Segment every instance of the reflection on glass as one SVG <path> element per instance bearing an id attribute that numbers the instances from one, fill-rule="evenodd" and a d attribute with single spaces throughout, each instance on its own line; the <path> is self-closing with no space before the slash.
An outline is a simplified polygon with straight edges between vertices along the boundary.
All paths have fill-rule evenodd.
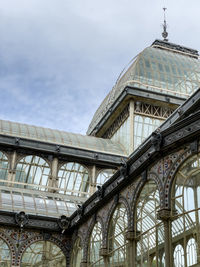
<path id="1" fill-rule="evenodd" d="M 199 233 L 199 223 L 200 219 L 199 214 L 200 210 L 199 206 L 200 192 L 200 160 L 199 155 L 195 155 L 186 160 L 179 169 L 175 177 L 172 195 L 172 203 L 173 211 L 175 211 L 175 217 L 172 212 L 172 216 L 174 216 L 174 220 L 172 222 L 172 242 L 179 243 L 174 250 L 174 262 L 179 266 L 185 266 L 184 259 L 187 260 L 187 266 L 192 266 L 196 264 L 200 265 L 197 248 L 200 246 Z"/>
<path id="2" fill-rule="evenodd" d="M 83 251 L 80 244 L 80 238 L 78 238 L 75 243 L 73 247 L 72 254 L 72 264 L 71 262 L 72 267 L 80 267 L 81 259 L 82 259 Z"/>
<path id="3" fill-rule="evenodd" d="M 112 141 L 117 142 L 121 144 L 125 147 L 126 151 L 131 152 L 133 151 L 129 151 L 130 149 L 130 117 L 128 117 L 125 121 L 120 127 L 114 134 L 111 138 Z"/>
<path id="4" fill-rule="evenodd" d="M 116 171 L 117 170 L 111 169 L 106 169 L 102 171 L 98 174 L 96 181 L 96 186 L 99 186 L 97 185 L 101 186 L 110 178 L 111 178 Z"/>
<path id="5" fill-rule="evenodd" d="M 114 212 L 113 216 L 110 222 L 109 231 L 109 258 L 110 266 L 127 266 L 126 257 L 127 259 L 127 255 L 126 247 L 127 243 L 125 237 L 125 236 L 127 229 L 128 223 L 127 212 L 125 207 L 123 204 L 119 204 Z"/>
<path id="6" fill-rule="evenodd" d="M 163 122 L 164 120 L 153 118 L 148 117 L 139 115 L 135 115 L 134 118 L 134 149 L 136 149 L 146 138 L 150 136 L 150 134 L 156 130 Z"/>
<path id="7" fill-rule="evenodd" d="M 157 213 L 159 209 L 160 200 L 159 199 L 159 193 L 156 184 L 152 181 L 148 181 L 141 191 L 137 205 L 136 222 L 136 227 L 135 231 L 137 234 L 139 240 L 137 244 L 137 264 L 141 267 L 146 266 L 150 266 L 152 263 L 152 257 L 155 257 L 155 262 L 157 263 L 161 261 L 161 256 L 164 251 L 164 232 L 163 225 L 157 218 Z"/>
<path id="8" fill-rule="evenodd" d="M 5 154 L 0 151 L 0 180 L 7 180 L 8 176 L 8 172 L 9 166 L 8 160 Z M 0 185 L 4 185 L 4 183 L 2 182 L 0 182 Z"/>
<path id="9" fill-rule="evenodd" d="M 89 259 L 90 265 L 88 266 L 93 266 L 98 267 L 102 260 L 102 258 L 99 254 L 100 248 L 101 248 L 102 240 L 102 230 L 101 225 L 98 221 L 95 225 L 91 234 L 90 241 L 89 255 Z"/>
<path id="10" fill-rule="evenodd" d="M 0 266 L 3 267 L 10 267 L 11 265 L 11 254 L 10 250 L 8 246 L 4 240 L 0 239 Z"/>
<path id="11" fill-rule="evenodd" d="M 191 238 L 187 243 L 187 249 L 186 247 L 187 255 L 187 264 L 188 266 L 192 266 L 197 263 L 197 251 L 196 242 L 194 238 Z"/>
<path id="12" fill-rule="evenodd" d="M 48 241 L 39 241 L 34 243 L 27 248 L 22 257 L 21 266 L 24 267 L 52 267 L 65 267 L 66 265 L 66 259 L 63 253 L 59 247 L 53 243 Z"/>
<path id="13" fill-rule="evenodd" d="M 183 267 L 185 266 L 184 257 L 184 251 L 182 246 L 181 245 L 177 245 L 174 250 L 174 266 L 179 267 Z"/>
<path id="14" fill-rule="evenodd" d="M 48 186 L 48 178 L 50 174 L 50 169 L 46 161 L 40 157 L 32 155 L 30 156 L 25 157 L 19 161 L 16 167 L 16 169 L 15 182 L 24 183 L 25 185 L 20 184 L 16 184 L 15 187 L 34 189 L 45 191 L 48 189 L 44 187 Z M 40 185 L 41 186 L 36 186 L 36 185 Z"/>
<path id="15" fill-rule="evenodd" d="M 74 162 L 70 162 L 68 163 L 63 165 L 60 169 L 58 173 L 59 183 L 59 192 L 62 193 L 73 195 L 82 195 L 79 193 L 87 193 L 89 190 L 89 177 L 88 170 L 83 166 L 78 163 Z"/>

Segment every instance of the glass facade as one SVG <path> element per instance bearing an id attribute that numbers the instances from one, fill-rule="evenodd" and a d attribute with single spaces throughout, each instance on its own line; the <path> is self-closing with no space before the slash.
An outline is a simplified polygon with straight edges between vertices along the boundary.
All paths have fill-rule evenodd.
<path id="1" fill-rule="evenodd" d="M 98 174 L 98 175 L 96 179 L 96 186 L 101 186 L 110 178 L 111 178 L 116 171 L 115 169 L 106 169 L 102 171 Z"/>
<path id="2" fill-rule="evenodd" d="M 0 266 L 3 267 L 10 267 L 11 265 L 11 253 L 9 248 L 6 242 L 2 239 L 0 239 Z"/>
<path id="3" fill-rule="evenodd" d="M 164 48 L 160 49 L 159 47 L 152 46 L 145 49 L 137 56 L 133 60 L 130 66 L 120 76 L 115 85 L 104 100 L 96 112 L 89 126 L 87 134 L 90 134 L 98 123 L 124 90 L 128 86 L 135 88 L 148 90 L 174 96 L 186 98 L 194 92 L 200 87 L 200 63 L 199 59 L 183 53 Z"/>
<path id="4" fill-rule="evenodd" d="M 40 127 L 28 125 L 28 124 L 17 123 L 3 120 L 0 120 L 0 133 L 7 136 L 14 137 L 31 140 L 59 145 L 86 150 L 99 152 L 111 154 L 122 155 L 126 154 L 122 146 L 107 139 L 93 137 L 93 136 L 82 135 L 80 134 L 75 134 L 67 132 Z"/>
<path id="5" fill-rule="evenodd" d="M 176 176 L 174 183 L 174 188 L 172 197 L 172 201 L 173 209 L 176 213 L 172 222 L 172 241 L 175 245 L 174 246 L 174 254 L 173 252 L 175 266 L 199 266 L 200 262 L 200 238 L 199 240 L 200 234 L 199 230 L 200 228 L 200 166 L 200 155 L 198 154 L 188 159 L 182 166 L 179 170 Z"/>
<path id="6" fill-rule="evenodd" d="M 135 115 L 134 118 L 134 138 L 133 136 L 134 142 L 134 150 L 140 145 L 141 145 L 144 140 L 151 135 L 151 133 L 157 129 L 164 121 L 164 120 L 156 118 L 143 116 L 139 115 Z"/>
<path id="7" fill-rule="evenodd" d="M 47 241 L 39 241 L 34 243 L 27 248 L 22 257 L 21 266 L 24 267 L 48 267 L 65 267 L 66 265 L 66 258 L 65 256 L 59 247 L 55 244 L 51 242 Z"/>
<path id="8" fill-rule="evenodd" d="M 130 118 L 129 116 L 127 120 L 126 118 L 126 120 L 114 134 L 111 138 L 112 141 L 117 142 L 123 145 L 127 152 L 129 152 L 130 144 Z"/>
<path id="9" fill-rule="evenodd" d="M 136 59 L 124 75 L 119 81 L 117 86 L 121 86 L 130 85 L 135 86 L 138 88 L 142 88 L 155 91 L 162 92 L 167 94 L 183 96 L 187 97 L 199 87 L 200 83 L 200 63 L 198 59 L 179 52 L 173 52 L 167 49 L 160 49 L 156 47 L 148 47 L 138 55 Z"/>
<path id="10" fill-rule="evenodd" d="M 157 213 L 160 207 L 160 203 L 159 192 L 156 185 L 153 181 L 148 181 L 142 190 L 137 204 L 136 221 L 136 227 L 135 232 L 139 241 L 137 244 L 136 259 L 138 267 L 151 266 L 162 266 L 162 259 L 164 252 L 164 229 L 163 225 L 157 218 Z"/>
<path id="11" fill-rule="evenodd" d="M 83 166 L 77 163 L 73 162 L 69 162 L 69 163 L 63 165 L 60 169 L 58 173 L 59 182 L 58 180 L 59 193 L 63 193 L 72 195 L 76 195 L 78 196 L 82 194 L 84 196 L 88 196 L 89 186 L 89 177 L 88 170 Z"/>
<path id="12" fill-rule="evenodd" d="M 103 266 L 104 261 L 102 256 L 100 256 L 100 251 L 102 244 L 102 228 L 100 223 L 98 222 L 97 222 L 94 227 L 90 237 L 89 250 L 88 259 L 89 257 L 89 267 L 96 266 L 94 267 L 98 267 Z"/>
<path id="13" fill-rule="evenodd" d="M 80 267 L 81 262 L 83 255 L 83 251 L 81 247 L 80 240 L 80 238 L 78 238 L 75 242 L 75 244 L 74 244 L 72 253 L 71 258 L 71 265 L 69 266 L 74 267 Z"/>
<path id="14" fill-rule="evenodd" d="M 5 180 L 9 179 L 8 178 L 8 174 L 9 166 L 8 159 L 6 155 L 0 151 L 0 180 L 2 180 L 0 183 L 0 185 L 4 185 L 5 183 L 2 181 Z"/>
<path id="15" fill-rule="evenodd" d="M 127 257 L 127 241 L 125 236 L 126 234 L 128 223 L 127 212 L 125 207 L 123 204 L 119 204 L 114 213 L 111 220 L 109 228 L 108 240 L 109 248 L 109 256 L 108 254 L 109 260 L 109 265 L 110 267 L 119 266 L 124 266 L 124 267 L 128 266 Z"/>
<path id="16" fill-rule="evenodd" d="M 45 191 L 47 191 L 48 182 L 48 178 L 50 174 L 50 169 L 47 163 L 43 158 L 36 156 L 31 155 L 23 158 L 19 161 L 16 167 L 15 183 L 16 182 L 18 182 L 14 185 L 17 187 L 33 189 Z"/>

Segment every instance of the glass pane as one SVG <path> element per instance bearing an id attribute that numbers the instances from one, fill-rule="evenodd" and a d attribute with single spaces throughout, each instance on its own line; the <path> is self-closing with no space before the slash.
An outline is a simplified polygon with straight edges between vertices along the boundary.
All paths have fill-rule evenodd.
<path id="1" fill-rule="evenodd" d="M 59 247 L 53 243 L 48 241 L 40 241 L 34 243 L 27 248 L 22 257 L 21 266 L 24 267 L 29 267 L 27 266 L 33 267 L 37 266 L 38 267 L 65 267 L 66 265 L 66 259 L 63 253 Z"/>

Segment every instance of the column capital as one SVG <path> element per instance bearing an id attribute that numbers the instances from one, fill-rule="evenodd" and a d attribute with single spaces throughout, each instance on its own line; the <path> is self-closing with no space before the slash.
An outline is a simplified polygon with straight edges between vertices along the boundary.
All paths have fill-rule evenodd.
<path id="1" fill-rule="evenodd" d="M 128 230 L 125 234 L 125 239 L 131 241 L 136 240 L 136 242 L 138 238 L 137 238 L 140 233 L 141 232 L 137 231 Z"/>
<path id="2" fill-rule="evenodd" d="M 80 265 L 80 267 L 87 267 L 88 263 L 86 262 L 81 262 Z"/>
<path id="3" fill-rule="evenodd" d="M 109 251 L 108 248 L 100 248 L 99 253 L 99 255 L 105 257 L 109 255 Z"/>
<path id="4" fill-rule="evenodd" d="M 173 220 L 175 218 L 173 217 L 177 215 L 177 211 L 175 209 L 174 211 L 167 209 L 160 209 L 159 211 L 158 209 L 157 215 L 157 219 L 165 221 L 169 220 Z"/>

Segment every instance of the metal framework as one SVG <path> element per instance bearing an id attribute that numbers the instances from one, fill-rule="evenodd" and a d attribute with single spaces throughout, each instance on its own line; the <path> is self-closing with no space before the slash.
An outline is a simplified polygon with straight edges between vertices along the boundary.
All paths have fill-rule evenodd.
<path id="1" fill-rule="evenodd" d="M 0 265 L 3 267 L 8 267 L 10 266 L 11 258 L 11 252 L 8 246 L 4 240 L 2 239 L 0 239 Z"/>
<path id="2" fill-rule="evenodd" d="M 25 251 L 22 257 L 21 266 L 24 267 L 29 267 L 27 266 L 33 267 L 37 266 L 38 267 L 42 267 L 46 266 L 51 267 L 65 267 L 66 265 L 66 260 L 65 256 L 59 247 L 51 242 L 47 241 L 38 241 L 28 247 Z"/>
<path id="3" fill-rule="evenodd" d="M 109 136 L 113 140 L 70 134 L 42 128 L 0 121 L 0 266 L 30 266 L 117 267 L 187 267 L 200 265 L 200 214 L 200 184 L 199 180 L 200 170 L 200 145 L 199 141 L 200 127 L 200 89 L 177 110 L 171 114 L 175 106 L 194 90 L 199 83 L 199 60 L 195 51 L 166 45 L 161 48 L 159 42 L 143 51 L 119 80 L 96 114 L 97 118 L 88 130 L 92 132 L 94 127 L 99 134 L 111 126 Z M 124 148 L 125 143 L 136 148 L 128 159 Z M 124 101 L 119 116 L 116 111 L 120 101 Z M 100 125 L 112 116 L 110 123 L 106 123 L 103 130 Z M 155 95 L 159 96 L 158 101 L 152 102 Z M 124 139 L 124 143 L 120 145 L 120 139 Z M 105 104 L 107 109 L 101 111 Z"/>
<path id="4" fill-rule="evenodd" d="M 107 255 L 109 263 L 109 266 L 113 267 L 117 265 L 120 266 L 124 266 L 124 267 L 128 266 L 127 255 L 128 254 L 127 249 L 127 244 L 126 235 L 128 224 L 127 211 L 125 206 L 121 203 L 116 207 L 116 208 L 113 214 L 112 219 L 110 223 L 108 237 L 108 255 Z"/>
<path id="5" fill-rule="evenodd" d="M 102 266 L 103 262 L 103 257 L 101 257 L 99 253 L 102 243 L 102 238 L 103 240 L 102 233 L 102 226 L 98 221 L 94 226 L 90 237 L 89 246 L 89 255 L 88 253 L 89 261 L 89 265 L 90 267 L 95 266 Z"/>
<path id="6" fill-rule="evenodd" d="M 154 44 L 143 51 L 131 61 L 131 65 L 121 74 L 115 85 L 104 100 L 96 112 L 89 126 L 87 134 L 91 134 L 94 130 L 96 125 L 98 125 L 102 119 L 110 109 L 120 95 L 128 86 L 133 88 L 148 89 L 148 91 L 160 92 L 164 94 L 186 98 L 194 92 L 200 86 L 200 76 L 198 55 L 193 55 L 191 51 L 186 53 L 171 44 L 171 50 L 163 42 L 159 45 Z"/>

